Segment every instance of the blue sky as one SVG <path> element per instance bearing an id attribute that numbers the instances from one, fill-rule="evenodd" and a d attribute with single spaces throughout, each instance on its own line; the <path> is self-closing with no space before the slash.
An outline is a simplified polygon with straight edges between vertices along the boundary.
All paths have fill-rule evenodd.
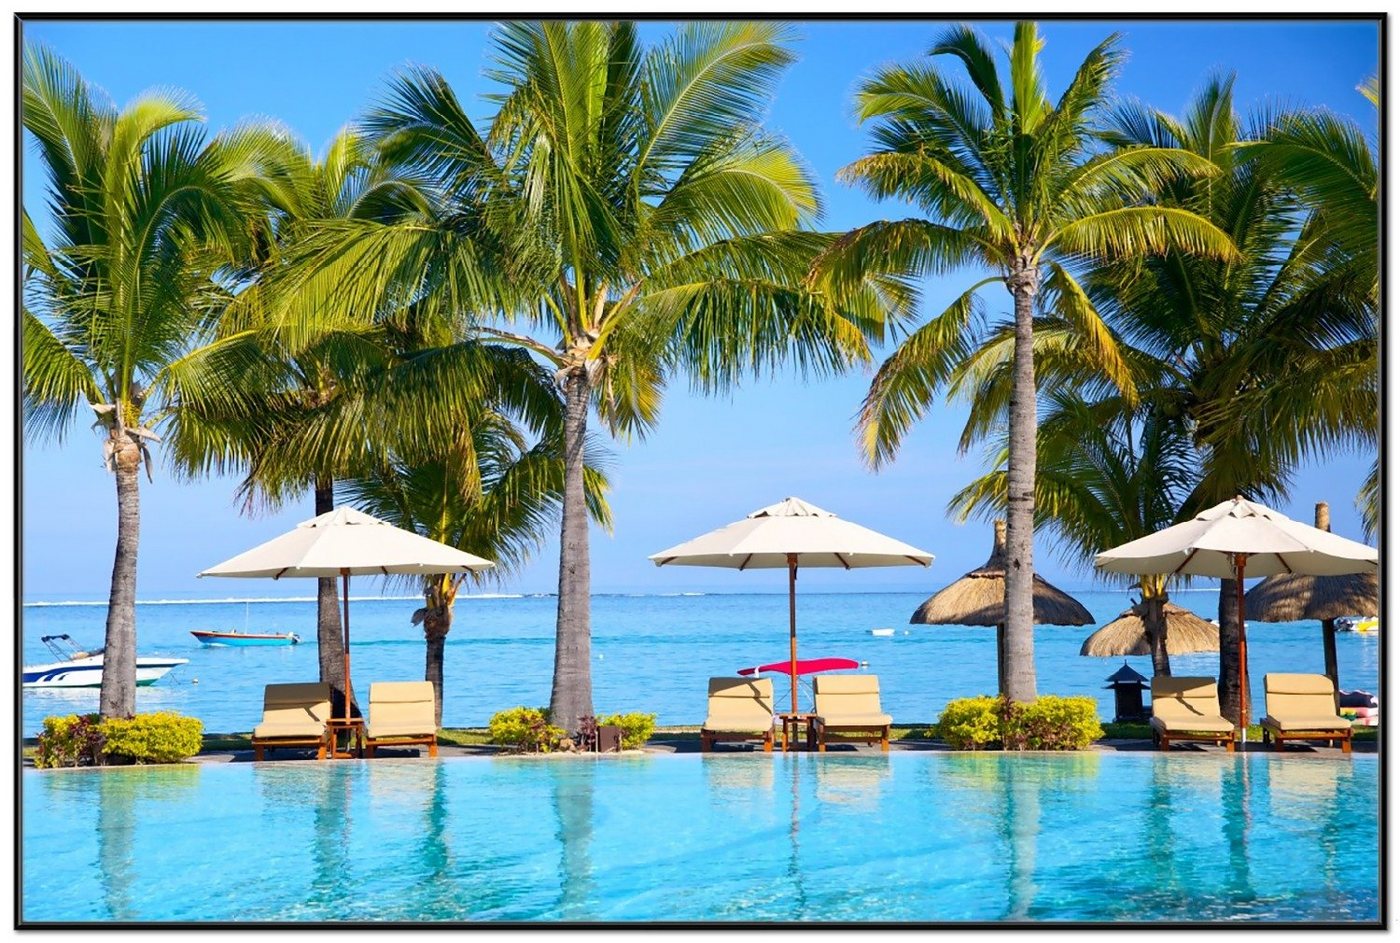
<path id="1" fill-rule="evenodd" d="M 966 410 L 960 403 L 938 408 L 911 434 L 896 464 L 875 475 L 860 463 L 851 423 L 870 376 L 859 372 L 811 384 L 789 376 L 747 384 L 726 397 L 697 397 L 677 381 L 668 396 L 659 430 L 645 442 L 614 447 L 614 534 L 594 534 L 593 581 L 595 592 L 783 591 L 782 573 L 651 567 L 646 555 L 741 517 L 752 510 L 792 494 L 936 554 L 932 570 L 811 571 L 801 577 L 804 591 L 935 590 L 986 559 L 990 528 L 976 521 L 957 525 L 943 512 L 949 496 L 983 469 L 982 455 L 957 456 L 956 441 Z M 120 104 L 153 87 L 181 88 L 201 100 L 213 131 L 253 117 L 279 119 L 317 149 L 381 95 L 386 77 L 409 62 L 441 70 L 478 119 L 488 118 L 491 107 L 480 100 L 490 24 L 458 22 L 30 23 L 24 39 L 49 44 Z M 1374 112 L 1355 87 L 1378 69 L 1379 34 L 1372 22 L 1121 22 L 1105 21 L 1043 23 L 1045 73 L 1050 94 L 1056 96 L 1085 54 L 1111 31 L 1121 31 L 1129 56 L 1115 89 L 1177 114 L 1212 72 L 1234 71 L 1239 109 L 1268 104 L 1321 105 L 1373 124 Z M 897 205 L 880 205 L 834 179 L 837 169 L 863 154 L 867 141 L 851 115 L 851 95 L 860 79 L 882 63 L 920 57 L 945 24 L 937 21 L 798 23 L 797 61 L 781 81 L 767 125 L 793 143 L 819 177 L 825 200 L 824 227 L 839 230 L 903 213 Z M 26 445 L 24 452 L 24 594 L 27 599 L 102 598 L 107 590 L 115 535 L 115 496 L 95 432 L 78 426 L 61 445 Z M 232 479 L 180 482 L 159 465 L 152 485 L 143 484 L 139 597 L 305 595 L 310 586 L 196 581 L 197 571 L 281 532 L 313 514 L 310 498 L 275 515 L 242 516 L 233 501 Z M 1310 522 L 1315 500 L 1331 501 L 1334 531 L 1359 539 L 1360 527 L 1353 499 L 1372 457 L 1346 454 L 1299 470 L 1285 513 Z M 550 540 L 532 564 L 499 587 L 507 591 L 553 592 L 557 581 L 557 542 Z M 1092 585 L 1084 565 L 1062 559 L 1047 537 L 1037 540 L 1037 570 L 1066 588 Z M 937 311 L 966 286 L 965 277 L 927 286 L 926 306 Z M 31 170 L 24 181 L 25 204 L 37 217 L 42 201 L 41 178 Z M 983 22 L 978 27 L 998 41 L 1010 38 L 1009 23 Z M 1005 293 L 987 295 L 994 316 L 1009 308 Z M 647 23 L 643 38 L 663 37 L 668 24 Z"/>

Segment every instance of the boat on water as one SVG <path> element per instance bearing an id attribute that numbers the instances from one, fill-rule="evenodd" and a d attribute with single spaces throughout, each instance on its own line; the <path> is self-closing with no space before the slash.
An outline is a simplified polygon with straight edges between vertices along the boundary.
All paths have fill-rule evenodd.
<path id="1" fill-rule="evenodd" d="M 26 688 L 75 688 L 100 687 L 102 682 L 103 650 L 86 651 L 79 649 L 69 635 L 41 636 L 41 640 L 57 659 L 53 663 L 22 666 L 22 686 Z M 136 661 L 137 686 L 146 686 L 154 683 L 175 667 L 188 663 L 188 659 L 138 655 Z"/>
<path id="2" fill-rule="evenodd" d="M 203 644 L 207 646 L 240 646 L 297 645 L 301 639 L 293 632 L 277 633 L 252 633 L 243 631 L 191 630 L 191 634 Z"/>
<path id="3" fill-rule="evenodd" d="M 1339 631 L 1363 633 L 1379 633 L 1380 617 L 1374 616 L 1367 617 L 1341 618 L 1336 621 L 1336 626 Z"/>

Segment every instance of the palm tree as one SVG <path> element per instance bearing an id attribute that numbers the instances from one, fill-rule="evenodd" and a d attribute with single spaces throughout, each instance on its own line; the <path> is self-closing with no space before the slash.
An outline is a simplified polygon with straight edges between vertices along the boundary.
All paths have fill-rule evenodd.
<path id="1" fill-rule="evenodd" d="M 556 377 L 566 406 L 562 442 L 564 469 L 555 669 L 550 704 L 554 721 L 572 731 L 591 710 L 589 552 L 583 449 L 592 410 L 616 436 L 641 436 L 657 421 L 665 381 L 680 370 L 702 391 L 725 389 L 741 378 L 794 362 L 808 375 L 832 372 L 869 358 L 867 338 L 880 337 L 889 312 L 903 313 L 904 287 L 895 279 L 860 280 L 837 300 L 802 283 L 813 259 L 834 237 L 804 230 L 820 210 L 815 186 L 789 147 L 761 130 L 759 121 L 777 77 L 790 59 L 787 28 L 775 23 L 688 23 L 656 48 L 642 49 L 633 23 L 553 22 L 503 24 L 493 36 L 499 109 L 486 136 L 477 131 L 446 81 L 436 72 L 415 69 L 396 78 L 389 99 L 365 121 L 387 159 L 429 181 L 432 210 L 393 226 L 357 221 L 330 226 L 299 260 L 289 292 L 314 298 L 320 324 L 414 307 L 424 315 L 467 321 L 468 333 L 525 350 Z M 309 328 L 288 322 L 288 337 Z"/>
<path id="2" fill-rule="evenodd" d="M 320 222 L 347 219 L 391 219 L 417 208 L 417 189 L 374 161 L 374 151 L 363 136 L 348 128 L 335 136 L 319 161 L 285 129 L 267 128 L 258 186 L 266 202 L 266 230 L 271 237 L 258 245 L 257 267 L 220 319 L 218 342 L 186 356 L 172 371 L 178 393 L 196 390 L 186 421 L 169 442 L 179 467 L 188 474 L 241 472 L 246 475 L 239 489 L 246 511 L 258 506 L 274 511 L 311 490 L 317 515 L 333 510 L 335 478 L 352 464 L 347 454 L 364 437 L 344 439 L 338 453 L 313 464 L 290 448 L 289 461 L 273 461 L 273 442 L 296 444 L 306 435 L 308 413 L 333 402 L 361 377 L 384 367 L 388 360 L 381 331 L 333 330 L 293 349 L 269 325 L 267 287 L 301 238 Z M 335 579 L 318 579 L 317 634 L 321 680 L 331 685 L 336 711 L 353 692 L 343 692 L 343 643 Z M 237 385 L 238 395 L 209 403 L 196 392 L 210 385 Z"/>
<path id="3" fill-rule="evenodd" d="M 563 497 L 563 467 L 557 423 L 550 436 L 531 445 L 527 435 L 511 420 L 487 407 L 471 418 L 456 441 L 435 460 L 411 461 L 387 454 L 369 476 L 348 479 L 340 484 L 340 497 L 378 517 L 433 540 L 491 559 L 497 566 L 482 574 L 470 574 L 476 579 L 503 579 L 524 564 L 543 542 Z M 452 626 L 454 601 L 468 574 L 441 574 L 420 579 L 426 604 L 412 615 L 414 624 L 422 623 L 426 642 L 425 679 L 434 683 L 437 723 L 441 725 L 445 639 Z M 592 520 L 608 528 L 612 525 L 605 497 L 607 481 L 593 456 L 585 470 L 588 507 Z"/>
<path id="4" fill-rule="evenodd" d="M 878 370 L 859 415 L 863 452 L 875 467 L 893 458 L 905 433 L 972 355 L 982 337 L 980 289 L 1001 282 L 1013 297 L 1014 319 L 992 338 L 1010 348 L 1013 379 L 1000 402 L 984 401 L 1000 423 L 1009 412 L 1006 606 L 1007 696 L 1016 701 L 1032 700 L 1036 692 L 1033 648 L 1032 555 L 1036 438 L 1035 319 L 1038 305 L 1050 315 L 1063 343 L 1092 352 L 1099 368 L 1131 399 L 1129 368 L 1076 275 L 1088 264 L 1178 250 L 1220 259 L 1232 256 L 1230 241 L 1216 226 L 1187 209 L 1158 205 L 1152 200 L 1161 182 L 1175 175 L 1209 176 L 1216 168 L 1179 148 L 1148 145 L 1105 150 L 1093 131 L 1106 109 L 1110 84 L 1121 60 L 1116 34 L 1089 52 L 1057 103 L 1046 97 L 1038 59 L 1043 44 L 1034 23 L 1019 22 L 1009 52 L 1009 96 L 985 40 L 966 26 L 952 27 L 933 45 L 929 56 L 955 59 L 965 71 L 967 84 L 957 84 L 933 61 L 884 67 L 857 92 L 857 117 L 874 122 L 875 151 L 843 169 L 842 178 L 859 184 L 875 197 L 909 200 L 926 216 L 868 224 L 842 237 L 812 273 L 818 284 L 837 290 L 875 271 L 921 276 L 977 267 L 993 273 L 972 283 L 948 308 L 908 336 Z"/>
<path id="5" fill-rule="evenodd" d="M 1177 522 L 1182 505 L 1194 488 L 1200 469 L 1189 437 L 1181 421 L 1168 419 L 1143 402 L 1136 411 L 1126 408 L 1121 397 L 1111 396 L 1094 401 L 1082 399 L 1078 390 L 1063 390 L 1046 397 L 1038 430 L 1035 525 L 1052 529 L 1067 557 L 1086 567 L 1103 550 L 1148 535 Z M 991 517 L 1004 513 L 1007 492 L 1005 464 L 1006 436 L 1002 435 L 990 470 L 959 491 L 949 502 L 949 510 L 964 521 L 972 512 Z M 1142 574 L 1137 583 L 1146 609 L 1145 620 L 1155 675 L 1171 675 L 1163 605 L 1168 601 L 1166 576 Z"/>
<path id="6" fill-rule="evenodd" d="M 258 215 L 247 183 L 255 176 L 263 136 L 247 127 L 206 142 L 197 102 L 177 92 L 147 93 L 120 111 L 82 78 L 72 66 L 44 47 L 28 47 L 23 57 L 22 117 L 47 178 L 47 209 L 52 225 L 40 228 L 26 208 L 23 218 L 24 307 L 22 317 L 25 428 L 30 438 L 61 437 L 88 404 L 103 432 L 103 461 L 115 478 L 118 510 L 117 539 L 107 614 L 100 710 L 104 717 L 128 716 L 135 711 L 135 590 L 140 517 L 139 470 L 151 475 L 150 443 L 160 441 L 156 429 L 178 426 L 180 416 L 166 392 L 170 365 L 211 338 L 214 325 L 254 234 L 247 220 Z M 203 392 L 215 399 L 230 392 L 213 386 Z"/>
<path id="7" fill-rule="evenodd" d="M 1296 116 L 1263 114 L 1246 123 L 1234 111 L 1230 77 L 1210 80 L 1182 120 L 1132 103 L 1118 111 L 1109 138 L 1120 146 L 1184 147 L 1220 168 L 1210 181 L 1182 177 L 1163 187 L 1162 203 L 1208 217 L 1229 233 L 1240 254 L 1228 262 L 1171 252 L 1166 258 L 1100 267 L 1089 290 L 1115 331 L 1149 359 L 1138 387 L 1164 418 L 1185 424 L 1200 465 L 1200 477 L 1182 505 L 1183 516 L 1240 494 L 1272 502 L 1286 495 L 1294 468 L 1309 455 L 1332 454 L 1338 446 L 1361 446 L 1374 431 L 1376 411 L 1376 323 L 1371 279 L 1364 264 L 1344 264 L 1335 240 L 1310 221 L 1275 162 L 1261 159 L 1244 142 L 1268 140 L 1294 123 Z M 1234 717 L 1249 692 L 1240 689 L 1236 660 L 1240 627 L 1233 581 L 1225 580 L 1220 595 L 1222 707 Z"/>
<path id="8" fill-rule="evenodd" d="M 1323 109 L 1287 114 L 1260 140 L 1240 143 L 1241 151 L 1266 163 L 1282 182 L 1293 188 L 1310 213 L 1304 225 L 1307 236 L 1331 246 L 1322 263 L 1334 282 L 1344 279 L 1366 287 L 1373 316 L 1379 315 L 1379 174 L 1374 134 L 1346 119 Z M 1379 461 L 1376 457 L 1358 495 L 1357 502 L 1367 536 L 1373 536 L 1379 525 Z M 1374 390 L 1380 365 L 1374 359 L 1369 363 L 1354 364 L 1361 387 Z M 1360 432 L 1362 448 L 1373 449 L 1378 446 L 1379 414 Z M 1376 108 L 1380 105 L 1379 84 L 1374 76 L 1357 88 Z M 1311 377 L 1297 377 L 1300 385 L 1313 382 Z M 1329 364 L 1319 364 L 1321 370 L 1333 369 Z"/>

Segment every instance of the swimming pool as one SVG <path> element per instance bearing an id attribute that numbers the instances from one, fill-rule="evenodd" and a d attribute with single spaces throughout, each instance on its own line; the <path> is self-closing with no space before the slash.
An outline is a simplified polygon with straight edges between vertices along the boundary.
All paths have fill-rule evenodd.
<path id="1" fill-rule="evenodd" d="M 898 753 L 887 755 L 684 755 L 206 764 L 110 771 L 25 772 L 23 782 L 23 921 L 305 921 L 632 920 L 845 921 L 1154 920 L 1377 921 L 1379 912 L 1376 758 L 1341 761 L 1305 757 L 1086 753 L 1069 755 Z"/>

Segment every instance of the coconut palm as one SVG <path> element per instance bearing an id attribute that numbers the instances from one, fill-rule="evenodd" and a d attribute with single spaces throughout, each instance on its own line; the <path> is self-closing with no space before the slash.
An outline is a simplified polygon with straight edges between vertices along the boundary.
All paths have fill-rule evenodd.
<path id="1" fill-rule="evenodd" d="M 443 574 L 421 578 L 420 587 L 426 604 L 412 615 L 414 624 L 422 624 L 426 642 L 425 679 L 434 683 L 437 723 L 441 725 L 445 639 L 452 626 L 455 600 L 466 578 L 501 580 L 518 570 L 543 543 L 562 501 L 564 475 L 557 423 L 548 437 L 533 444 L 515 423 L 488 408 L 479 409 L 441 456 L 427 461 L 410 461 L 392 454 L 385 455 L 369 475 L 341 482 L 339 496 L 369 513 L 421 535 L 492 560 L 497 566 L 480 574 Z M 607 480 L 593 455 L 584 471 L 589 513 L 594 522 L 610 528 L 611 520 L 605 497 Z"/>
<path id="2" fill-rule="evenodd" d="M 1036 384 L 1033 360 L 1037 307 L 1046 314 L 1061 346 L 1091 351 L 1099 369 L 1131 399 L 1131 371 L 1077 276 L 1086 264 L 1176 250 L 1220 259 L 1232 256 L 1230 241 L 1217 227 L 1188 209 L 1158 205 L 1152 200 L 1161 182 L 1177 175 L 1210 176 L 1216 169 L 1199 157 L 1172 146 L 1102 148 L 1093 130 L 1106 111 L 1110 85 L 1122 57 L 1115 34 L 1089 52 L 1057 102 L 1048 99 L 1039 69 L 1041 39 L 1033 22 L 1019 22 L 1009 51 L 1008 88 L 984 39 L 965 25 L 951 28 L 931 47 L 929 60 L 881 68 L 857 93 L 857 118 L 873 122 L 874 151 L 845 168 L 840 175 L 878 198 L 899 198 L 917 206 L 923 217 L 872 223 L 845 235 L 813 270 L 816 283 L 837 290 L 872 272 L 897 272 L 907 276 L 944 275 L 968 266 L 991 273 L 968 286 L 950 306 L 908 336 L 879 369 L 860 412 L 863 453 L 877 467 L 893 458 L 904 436 L 987 337 L 981 321 L 981 289 L 1000 282 L 1013 296 L 1014 319 L 991 337 L 1007 352 L 1014 382 L 1001 388 L 1003 399 L 982 403 L 1003 423 L 1009 412 L 1006 621 L 1009 698 L 1022 701 L 1035 698 L 1031 556 L 1035 482 Z M 959 83 L 938 63 L 952 59 L 962 67 L 967 81 Z"/>
<path id="3" fill-rule="evenodd" d="M 60 437 L 91 407 L 101 430 L 104 464 L 115 477 L 118 510 L 117 539 L 107 614 L 100 712 L 109 718 L 135 712 L 135 593 L 140 516 L 139 469 L 151 476 L 151 443 L 160 441 L 157 430 L 177 427 L 180 416 L 166 390 L 170 365 L 212 338 L 215 322 L 249 248 L 257 214 L 249 180 L 255 177 L 263 136 L 251 126 L 206 141 L 197 102 L 180 93 L 149 92 L 119 110 L 69 64 L 43 46 L 26 48 L 23 61 L 22 118 L 47 181 L 45 214 L 38 223 L 27 207 L 23 215 L 23 271 L 22 355 L 26 436 L 34 438 Z M 233 391 L 211 386 L 202 392 L 215 400 Z"/>
<path id="4" fill-rule="evenodd" d="M 789 61 L 787 28 L 775 23 L 688 23 L 655 48 L 642 48 L 633 23 L 549 22 L 503 24 L 493 36 L 493 78 L 502 86 L 488 134 L 479 133 L 442 75 L 424 69 L 404 72 L 365 123 L 387 159 L 430 181 L 431 211 L 395 226 L 356 222 L 329 227 L 300 260 L 288 293 L 314 297 L 319 324 L 414 306 L 426 315 L 465 320 L 475 336 L 516 345 L 555 374 L 565 402 L 562 452 L 565 465 L 555 667 L 550 705 L 554 721 L 572 731 L 591 712 L 589 552 L 583 449 L 592 410 L 612 434 L 640 437 L 657 421 L 664 384 L 679 370 L 701 391 L 726 389 L 743 376 L 794 362 L 808 374 L 823 374 L 869 358 L 867 338 L 881 336 L 886 317 L 903 312 L 904 287 L 895 279 L 861 280 L 837 299 L 803 285 L 811 261 L 834 237 L 804 230 L 820 210 L 815 185 L 789 146 L 762 131 L 759 120 L 778 76 Z M 288 338 L 321 327 L 288 321 Z"/>
<path id="5" fill-rule="evenodd" d="M 1087 401 L 1075 390 L 1063 390 L 1045 397 L 1037 438 L 1035 522 L 1051 530 L 1068 559 L 1087 568 L 1101 551 L 1148 535 L 1177 522 L 1181 507 L 1196 485 L 1200 469 L 1189 436 L 1180 420 L 1169 420 L 1143 402 L 1136 411 L 1126 408 L 1121 396 Z M 975 512 L 987 518 L 1004 513 L 1007 492 L 1005 463 L 1006 435 L 1001 436 L 989 471 L 962 489 L 949 501 L 949 510 L 963 520 Z M 1155 674 L 1170 675 L 1164 607 L 1168 600 L 1166 576 L 1140 575 L 1137 586 L 1146 605 L 1144 618 Z"/>
<path id="6" fill-rule="evenodd" d="M 317 515 L 333 510 L 335 474 L 348 466 L 346 451 L 360 440 L 345 439 L 342 452 L 313 465 L 297 454 L 281 465 L 270 457 L 270 442 L 296 442 L 305 430 L 307 411 L 326 405 L 370 372 L 383 369 L 388 360 L 381 333 L 362 329 L 332 331 L 292 350 L 268 326 L 267 285 L 298 241 L 319 222 L 341 219 L 391 219 L 417 208 L 417 190 L 375 161 L 372 146 L 351 128 L 338 133 L 319 160 L 286 130 L 268 127 L 258 185 L 266 203 L 266 230 L 271 236 L 258 245 L 257 266 L 221 318 L 219 341 L 184 358 L 171 373 L 177 393 L 195 401 L 170 444 L 181 470 L 191 474 L 240 472 L 246 475 L 239 490 L 246 511 L 258 506 L 274 511 L 311 490 Z M 341 710 L 343 691 L 343 644 L 335 579 L 318 579 L 317 634 L 321 680 L 331 685 L 336 710 Z M 236 385 L 237 395 L 211 404 L 196 391 L 211 385 Z"/>
<path id="7" fill-rule="evenodd" d="M 1364 265 L 1340 264 L 1337 243 L 1309 221 L 1275 162 L 1259 159 L 1243 142 L 1268 140 L 1295 117 L 1265 113 L 1245 121 L 1234 110 L 1230 77 L 1209 80 L 1182 119 L 1131 103 L 1117 112 L 1109 139 L 1124 147 L 1161 146 L 1185 148 L 1216 165 L 1221 173 L 1208 181 L 1180 177 L 1162 188 L 1162 203 L 1196 212 L 1218 223 L 1239 249 L 1238 257 L 1227 262 L 1171 252 L 1166 258 L 1101 266 L 1089 290 L 1109 324 L 1141 354 L 1149 357 L 1138 385 L 1162 417 L 1185 424 L 1200 465 L 1200 476 L 1181 511 L 1188 515 L 1238 494 L 1273 503 L 1286 495 L 1294 470 L 1306 457 L 1333 454 L 1338 447 L 1361 447 L 1373 433 L 1376 413 L 1376 330 L 1371 281 Z M 1222 706 L 1228 717 L 1237 714 L 1248 689 L 1240 690 L 1237 664 L 1239 618 L 1233 581 L 1223 581 L 1220 596 Z"/>

